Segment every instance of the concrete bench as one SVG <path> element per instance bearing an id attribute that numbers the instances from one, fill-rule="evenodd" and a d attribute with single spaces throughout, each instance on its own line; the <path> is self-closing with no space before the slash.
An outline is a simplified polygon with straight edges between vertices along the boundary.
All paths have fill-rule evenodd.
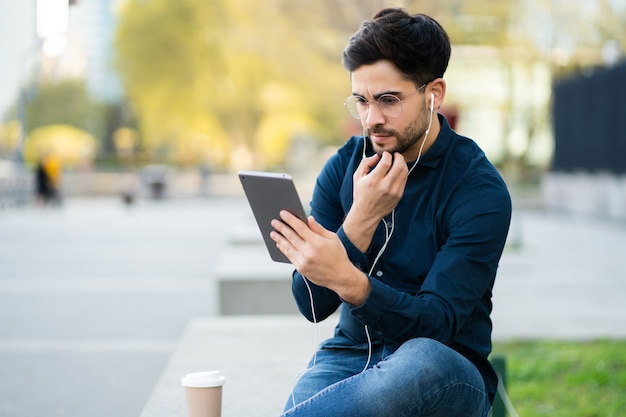
<path id="1" fill-rule="evenodd" d="M 218 287 L 219 313 L 223 315 L 276 314 L 298 314 L 297 308 L 291 292 L 291 279 L 293 268 L 292 264 L 279 263 L 272 261 L 262 239 L 259 231 L 253 219 L 248 219 L 233 226 L 226 250 L 220 257 L 215 270 L 215 277 Z"/>
<path id="2" fill-rule="evenodd" d="M 306 366 L 318 343 L 331 336 L 338 319 L 334 316 L 317 325 L 317 341 L 315 335 L 315 326 L 299 316 L 239 316 L 235 317 L 195 318 L 189 324 L 142 412 L 140 417 L 187 417 L 184 390 L 180 380 L 186 373 L 207 370 L 220 370 L 227 380 L 223 390 L 222 417 L 277 417 L 281 412 L 290 393 L 296 377 Z"/>
<path id="3" fill-rule="evenodd" d="M 215 276 L 218 285 L 219 303 L 219 313 L 223 315 L 275 314 L 297 314 L 298 312 L 291 290 L 291 279 L 293 268 L 292 264 L 277 263 L 272 261 L 264 246 L 252 245 L 232 246 L 224 253 L 216 267 Z"/>
<path id="4" fill-rule="evenodd" d="M 250 245 L 259 246 L 264 245 L 260 232 L 257 226 L 251 218 L 252 214 L 248 216 L 237 224 L 232 227 L 228 241 L 229 245 L 234 246 Z"/>

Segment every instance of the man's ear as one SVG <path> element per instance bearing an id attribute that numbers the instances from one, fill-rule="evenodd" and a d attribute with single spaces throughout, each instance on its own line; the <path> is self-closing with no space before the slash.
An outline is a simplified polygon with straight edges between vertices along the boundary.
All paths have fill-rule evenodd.
<path id="1" fill-rule="evenodd" d="M 434 109 L 436 110 L 440 109 L 445 98 L 446 90 L 446 81 L 442 78 L 437 78 L 431 82 L 429 88 L 434 97 L 433 101 L 434 103 Z"/>

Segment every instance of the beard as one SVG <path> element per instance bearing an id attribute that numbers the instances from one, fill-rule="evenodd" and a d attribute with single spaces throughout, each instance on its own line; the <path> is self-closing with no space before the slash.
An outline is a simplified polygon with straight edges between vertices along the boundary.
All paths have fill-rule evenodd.
<path id="1" fill-rule="evenodd" d="M 422 110 L 417 116 L 401 133 L 392 129 L 384 129 L 381 124 L 366 130 L 367 138 L 372 134 L 377 134 L 390 136 L 394 136 L 397 140 L 396 144 L 388 147 L 381 147 L 373 143 L 372 144 L 374 151 L 381 156 L 383 152 L 388 152 L 393 153 L 398 152 L 403 154 L 414 147 L 418 146 L 421 139 L 425 140 L 424 136 L 429 126 L 429 112 L 426 106 L 426 101 L 423 100 Z"/>

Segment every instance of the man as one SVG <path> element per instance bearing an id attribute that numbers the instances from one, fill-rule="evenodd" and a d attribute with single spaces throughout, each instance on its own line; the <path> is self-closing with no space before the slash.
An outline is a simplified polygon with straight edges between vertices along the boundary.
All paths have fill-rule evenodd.
<path id="1" fill-rule="evenodd" d="M 384 9 L 360 27 L 343 52 L 343 64 L 350 73 L 353 93 L 346 103 L 349 111 L 362 122 L 364 137 L 352 137 L 327 163 L 318 177 L 311 203 L 311 216 L 306 224 L 284 210 L 280 220 L 273 220 L 272 239 L 294 265 L 293 292 L 300 310 L 311 322 L 325 319 L 341 307 L 339 322 L 334 337 L 322 343 L 307 372 L 296 383 L 283 416 L 443 416 L 487 416 L 496 391 L 497 377 L 487 358 L 491 350 L 491 298 L 497 266 L 503 250 L 511 216 L 511 200 L 504 181 L 474 141 L 456 134 L 442 115 L 436 114 L 446 95 L 445 72 L 451 51 L 448 35 L 436 21 L 424 15 L 409 15 L 401 9 Z"/>

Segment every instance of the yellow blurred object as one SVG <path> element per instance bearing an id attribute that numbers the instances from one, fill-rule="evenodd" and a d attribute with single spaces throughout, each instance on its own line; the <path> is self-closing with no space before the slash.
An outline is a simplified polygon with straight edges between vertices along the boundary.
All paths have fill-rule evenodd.
<path id="1" fill-rule="evenodd" d="M 18 121 L 15 120 L 4 123 L 0 123 L 0 154 L 12 152 L 16 150 L 19 143 L 21 129 Z"/>
<path id="2" fill-rule="evenodd" d="M 113 135 L 113 142 L 117 151 L 119 155 L 127 155 L 132 154 L 138 143 L 139 134 L 137 130 L 128 127 L 124 127 L 116 130 Z"/>
<path id="3" fill-rule="evenodd" d="M 53 154 L 49 154 L 44 157 L 42 161 L 43 167 L 50 181 L 50 185 L 55 189 L 59 189 L 61 181 L 62 165 L 61 161 L 57 155 Z"/>
<path id="4" fill-rule="evenodd" d="M 97 140 L 90 134 L 82 130 L 69 125 L 60 125 L 51 125 L 35 129 L 26 140 L 24 146 L 24 158 L 27 163 L 35 164 L 45 155 L 55 155 L 58 160 L 58 165 L 69 166 L 75 166 L 81 164 L 87 164 L 93 161 L 97 150 Z"/>

